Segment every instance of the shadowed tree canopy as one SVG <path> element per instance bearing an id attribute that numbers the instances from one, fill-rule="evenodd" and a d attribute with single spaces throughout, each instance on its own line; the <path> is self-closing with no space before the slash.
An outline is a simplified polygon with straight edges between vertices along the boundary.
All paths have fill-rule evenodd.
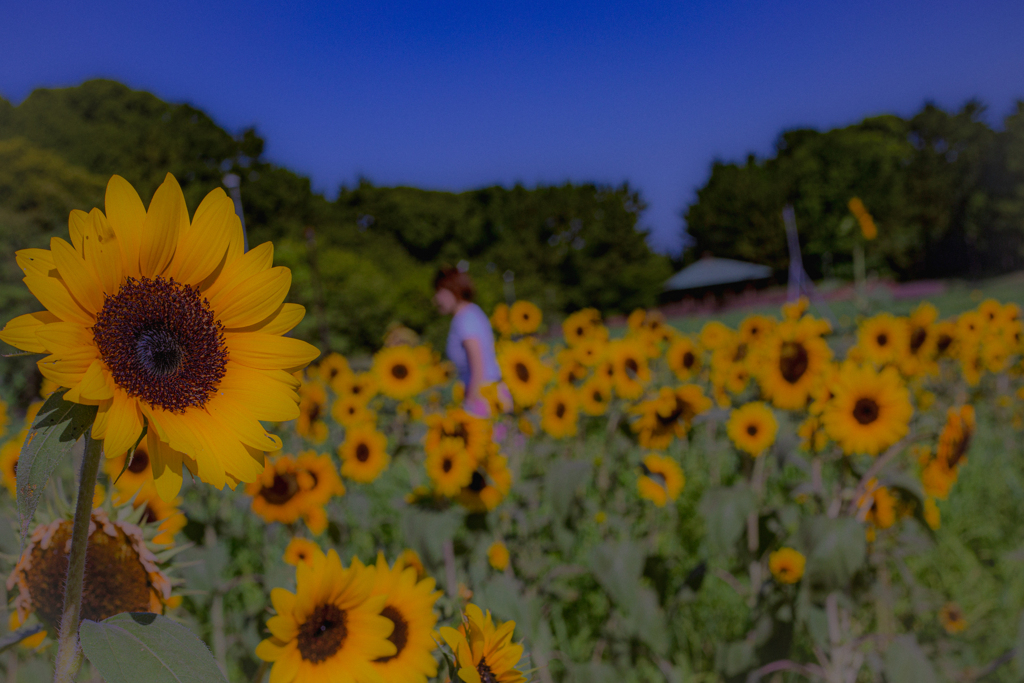
<path id="1" fill-rule="evenodd" d="M 768 264 L 782 277 L 789 264 L 781 211 L 788 202 L 794 206 L 806 268 L 812 277 L 852 275 L 851 253 L 860 233 L 850 227 L 848 200 L 860 196 L 878 224 L 878 238 L 867 246 L 868 267 L 901 278 L 976 276 L 1024 267 L 1024 104 L 1005 119 L 1004 131 L 994 131 L 980 119 L 984 107 L 972 101 L 953 114 L 930 103 L 909 120 L 889 115 L 869 118 L 855 125 L 823 132 L 803 128 L 782 133 L 772 156 L 764 160 L 750 156 L 744 164 L 714 162 L 709 179 L 685 213 L 686 229 L 693 242 L 687 261 L 708 250 L 715 255 Z"/>

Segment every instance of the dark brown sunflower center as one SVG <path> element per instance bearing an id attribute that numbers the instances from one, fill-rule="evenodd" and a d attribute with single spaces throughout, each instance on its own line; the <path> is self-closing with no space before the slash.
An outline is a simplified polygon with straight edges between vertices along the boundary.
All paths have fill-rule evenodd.
<path id="1" fill-rule="evenodd" d="M 140 448 L 135 451 L 128 466 L 128 470 L 134 474 L 139 474 L 145 472 L 149 466 L 149 460 L 148 453 L 144 450 Z"/>
<path id="2" fill-rule="evenodd" d="M 684 352 L 682 363 L 684 368 L 689 369 L 694 365 L 696 359 L 694 354 L 690 351 Z"/>
<path id="3" fill-rule="evenodd" d="M 878 346 L 883 347 L 888 344 L 888 335 L 885 333 L 881 333 L 877 335 L 876 340 Z"/>
<path id="4" fill-rule="evenodd" d="M 604 397 L 600 389 L 594 389 L 592 396 L 592 400 L 598 403 L 604 402 Z"/>
<path id="5" fill-rule="evenodd" d="M 311 424 L 315 422 L 319 419 L 321 412 L 321 407 L 319 403 L 313 403 L 309 409 L 309 421 Z"/>
<path id="6" fill-rule="evenodd" d="M 348 634 L 347 625 L 347 615 L 345 611 L 332 604 L 323 604 L 318 606 L 300 627 L 297 637 L 297 645 L 302 658 L 313 663 L 319 663 L 325 661 L 334 655 L 342 646 Z"/>
<path id="7" fill-rule="evenodd" d="M 673 425 L 681 419 L 685 422 L 689 423 L 696 414 L 692 406 L 687 402 L 676 396 L 674 409 L 667 415 L 663 416 L 659 414 L 656 415 L 659 426 L 666 427 Z"/>
<path id="8" fill-rule="evenodd" d="M 856 403 L 853 410 L 853 415 L 859 424 L 864 425 L 870 424 L 877 420 L 879 415 L 879 407 L 876 401 L 870 398 L 860 398 Z"/>
<path id="9" fill-rule="evenodd" d="M 918 326 L 912 332 L 910 339 L 910 349 L 912 353 L 916 354 L 923 345 L 927 338 L 927 330 Z"/>
<path id="10" fill-rule="evenodd" d="M 397 379 L 402 380 L 409 376 L 409 371 L 408 367 L 404 364 L 399 363 L 394 365 L 391 370 L 391 374 Z"/>
<path id="11" fill-rule="evenodd" d="M 637 360 L 633 358 L 627 358 L 624 363 L 623 366 L 628 375 L 631 379 L 635 379 L 639 372 L 639 365 Z"/>
<path id="12" fill-rule="evenodd" d="M 781 344 L 779 366 L 780 372 L 783 378 L 790 384 L 794 384 L 800 380 L 806 372 L 809 366 L 809 355 L 804 345 L 798 342 L 787 341 Z"/>
<path id="13" fill-rule="evenodd" d="M 442 463 L 442 468 L 443 472 L 447 473 L 451 471 L 454 465 L 452 458 L 445 458 Z"/>
<path id="14" fill-rule="evenodd" d="M 273 484 L 269 487 L 264 486 L 260 491 L 258 495 L 262 497 L 272 505 L 283 505 L 293 498 L 299 490 L 299 485 L 296 477 L 290 473 L 275 473 Z"/>
<path id="15" fill-rule="evenodd" d="M 576 329 L 576 334 L 581 337 L 583 336 L 585 331 L 583 327 L 579 325 Z"/>
<path id="16" fill-rule="evenodd" d="M 478 493 L 482 491 L 486 488 L 487 484 L 486 480 L 482 474 L 478 471 L 474 471 L 472 477 L 471 481 L 468 487 L 472 492 Z"/>
<path id="17" fill-rule="evenodd" d="M 208 302 L 197 289 L 162 277 L 137 279 L 129 277 L 115 295 L 107 297 L 92 329 L 95 342 L 117 385 L 130 396 L 173 412 L 181 412 L 191 407 L 203 407 L 224 376 L 227 358 L 222 324 L 216 320 Z"/>
<path id="18" fill-rule="evenodd" d="M 733 362 L 739 362 L 745 359 L 747 355 L 748 348 L 746 343 L 742 343 L 737 346 L 733 359 Z"/>
<path id="19" fill-rule="evenodd" d="M 566 412 L 566 407 L 564 403 L 559 403 L 555 410 L 556 417 L 560 419 L 564 417 Z"/>
<path id="20" fill-rule="evenodd" d="M 758 426 L 751 424 L 747 426 L 746 431 L 749 436 L 755 436 L 758 432 Z"/>
<path id="21" fill-rule="evenodd" d="M 949 347 L 953 341 L 953 337 L 947 334 L 943 334 L 938 337 L 937 344 L 937 349 L 940 353 L 944 353 Z"/>
<path id="22" fill-rule="evenodd" d="M 515 373 L 520 382 L 527 383 L 530 379 L 530 371 L 523 362 L 517 362 L 514 367 Z"/>
<path id="23" fill-rule="evenodd" d="M 396 654 L 380 658 L 374 661 L 379 663 L 383 663 L 401 655 L 408 641 L 409 631 L 409 627 L 408 623 L 401 613 L 397 609 L 389 605 L 382 610 L 381 615 L 393 622 L 394 628 L 388 640 L 394 644 L 396 648 Z"/>
<path id="24" fill-rule="evenodd" d="M 356 448 L 355 453 L 356 459 L 360 462 L 365 462 L 369 459 L 370 455 L 370 449 L 367 444 L 363 443 L 359 443 Z"/>

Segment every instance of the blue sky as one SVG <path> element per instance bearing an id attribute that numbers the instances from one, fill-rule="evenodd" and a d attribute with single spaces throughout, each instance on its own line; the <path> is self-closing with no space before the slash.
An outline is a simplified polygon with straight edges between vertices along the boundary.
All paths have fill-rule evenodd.
<path id="1" fill-rule="evenodd" d="M 498 183 L 631 182 L 650 204 L 642 223 L 652 230 L 651 243 L 664 252 L 680 248 L 683 223 L 680 214 L 705 180 L 713 159 L 742 160 L 748 152 L 768 154 L 779 131 L 798 126 L 829 128 L 882 112 L 910 115 L 928 99 L 951 108 L 977 96 L 990 106 L 988 118 L 995 126 L 1024 93 L 1024 3 L 1018 2 L 707 2 L 591 2 L 224 3 L 212 2 L 4 3 L 0 39 L 0 94 L 17 104 L 34 88 L 73 85 L 92 77 L 114 78 L 169 100 L 196 104 L 231 132 L 254 124 L 267 141 L 267 157 L 311 177 L 315 187 L 330 196 L 362 175 L 377 183 L 460 190 Z"/>

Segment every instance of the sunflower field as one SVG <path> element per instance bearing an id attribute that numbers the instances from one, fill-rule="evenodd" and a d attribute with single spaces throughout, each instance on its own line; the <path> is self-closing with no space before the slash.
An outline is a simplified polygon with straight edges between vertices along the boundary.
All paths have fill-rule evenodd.
<path id="1" fill-rule="evenodd" d="M 515 408 L 506 411 L 498 385 L 484 387 L 490 418 L 463 410 L 464 389 L 439 354 L 399 328 L 373 357 L 345 358 L 287 337 L 303 310 L 284 301 L 290 280 L 268 244 L 245 251 L 240 225 L 224 192 L 211 192 L 191 220 L 170 175 L 146 210 L 130 185 L 115 176 L 108 187 L 107 212 L 72 213 L 71 241 L 17 253 L 28 286 L 47 310 L 9 321 L 0 338 L 27 353 L 42 353 L 43 395 L 22 414 L 11 398 L 2 415 L 0 559 L 5 563 L 8 634 L 0 638 L 0 664 L 8 681 L 53 680 L 90 680 L 423 682 L 626 681 L 1016 681 L 1024 677 L 1024 461 L 1024 327 L 1018 306 L 989 299 L 951 318 L 926 301 L 905 317 L 881 311 L 840 326 L 814 314 L 805 299 L 785 304 L 777 315 L 749 315 L 733 328 L 715 320 L 686 335 L 655 311 L 635 310 L 623 326 L 609 327 L 594 308 L 551 323 L 527 300 L 492 310 L 499 365 Z M 79 632 L 66 627 L 76 546 L 84 563 Z M 90 462 L 98 482 L 87 500 L 70 492 L 84 491 Z"/>

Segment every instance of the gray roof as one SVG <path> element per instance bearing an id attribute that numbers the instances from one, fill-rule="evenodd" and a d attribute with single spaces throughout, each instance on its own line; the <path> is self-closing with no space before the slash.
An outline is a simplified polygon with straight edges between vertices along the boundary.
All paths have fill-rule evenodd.
<path id="1" fill-rule="evenodd" d="M 772 269 L 768 266 L 721 258 L 703 258 L 680 271 L 670 278 L 663 287 L 664 291 L 675 291 L 692 289 L 716 285 L 756 280 L 767 278 L 772 275 Z"/>

